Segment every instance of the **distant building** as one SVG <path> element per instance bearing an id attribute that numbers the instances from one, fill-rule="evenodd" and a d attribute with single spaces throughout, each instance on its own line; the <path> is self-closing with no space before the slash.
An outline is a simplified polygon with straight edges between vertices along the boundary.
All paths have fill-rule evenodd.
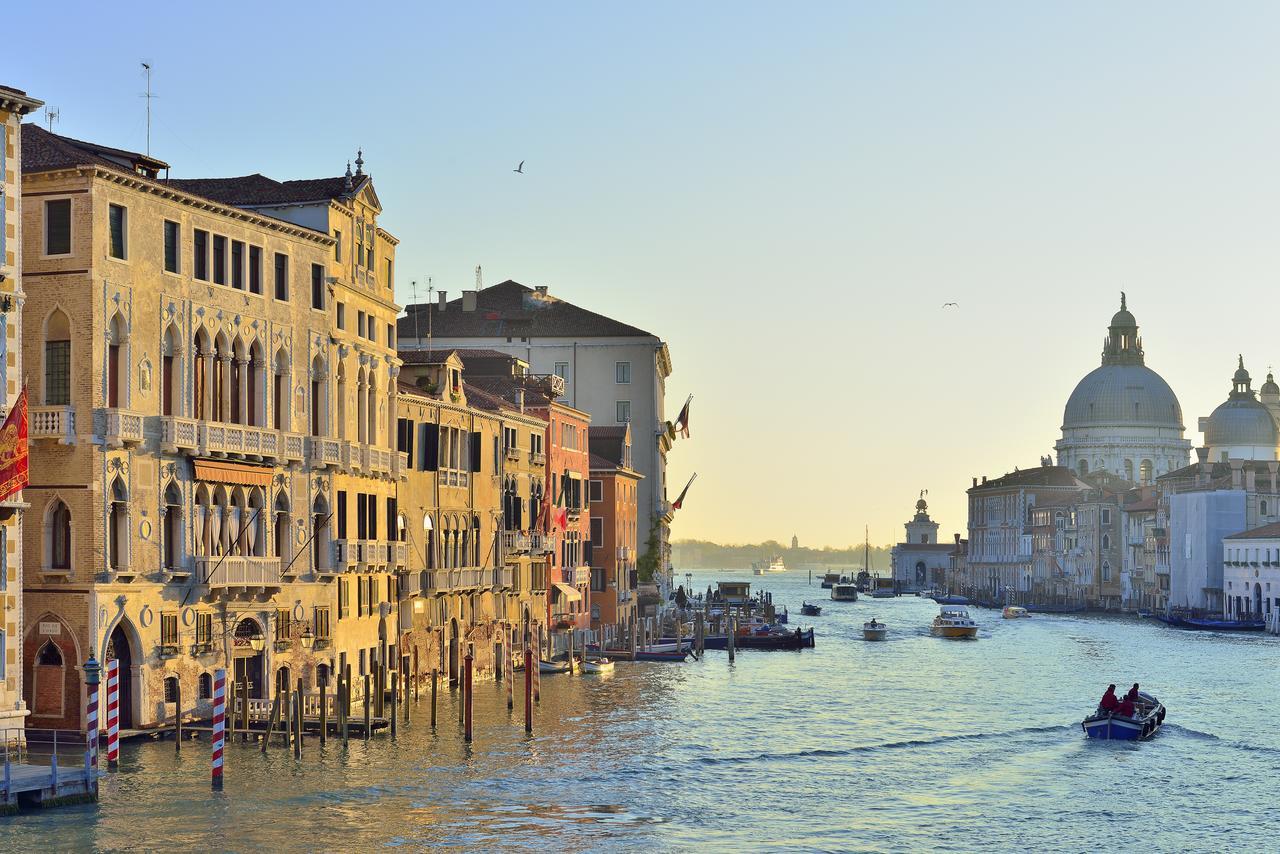
<path id="1" fill-rule="evenodd" d="M 793 534 L 791 541 L 791 549 L 795 550 L 799 548 L 799 544 L 798 537 Z"/>
<path id="2" fill-rule="evenodd" d="M 591 456 L 589 493 L 590 507 L 590 538 L 587 552 L 591 570 L 591 617 L 593 630 L 605 625 L 627 624 L 636 612 L 636 563 L 639 544 L 638 508 L 638 488 L 642 476 L 631 467 L 630 425 L 589 427 Z"/>
<path id="3" fill-rule="evenodd" d="M 1224 616 L 1230 619 L 1270 619 L 1274 610 L 1280 610 L 1280 523 L 1273 523 L 1231 535 L 1224 539 L 1223 550 Z"/>
<path id="4" fill-rule="evenodd" d="M 1280 415 L 1280 389 L 1270 374 L 1262 389 L 1263 396 L 1270 404 L 1260 401 L 1251 387 L 1251 378 L 1243 363 L 1242 355 L 1232 379 L 1232 388 L 1227 400 L 1219 405 L 1209 417 L 1200 419 L 1199 425 L 1211 462 L 1227 462 L 1231 460 L 1251 460 L 1272 461 L 1278 459 L 1277 448 L 1280 444 L 1280 429 L 1277 425 L 1277 419 Z"/>
<path id="5" fill-rule="evenodd" d="M 890 560 L 894 584 L 899 590 L 912 592 L 932 587 L 944 587 L 951 553 L 955 547 L 953 543 L 940 543 L 937 536 L 939 525 L 929 517 L 926 499 L 922 497 L 917 502 L 915 516 L 905 524 L 906 538 L 891 549 Z"/>
<path id="6" fill-rule="evenodd" d="M 1061 437 L 1056 444 L 1059 465 L 1073 470 L 1079 477 L 1102 470 L 1121 476 L 1131 483 L 1150 484 L 1160 475 L 1187 465 L 1191 443 L 1185 438 L 1182 412 L 1174 392 L 1160 375 L 1147 366 L 1136 319 L 1127 309 L 1123 293 L 1120 310 L 1113 316 L 1103 348 L 1102 363 L 1079 382 L 1068 399 L 1064 412 Z"/>

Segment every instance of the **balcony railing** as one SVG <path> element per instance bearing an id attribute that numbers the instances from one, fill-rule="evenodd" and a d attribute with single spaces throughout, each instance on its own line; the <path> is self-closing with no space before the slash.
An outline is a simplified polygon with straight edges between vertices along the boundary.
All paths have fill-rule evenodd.
<path id="1" fill-rule="evenodd" d="M 409 457 L 408 453 L 397 451 L 392 455 L 392 478 L 408 479 L 408 473 L 411 469 Z"/>
<path id="2" fill-rule="evenodd" d="M 29 438 L 34 439 L 55 439 L 61 444 L 71 445 L 75 443 L 74 409 L 68 405 L 62 406 L 33 406 L 28 408 L 29 422 Z"/>
<path id="3" fill-rule="evenodd" d="M 335 550 L 336 564 L 340 571 L 352 571 L 387 564 L 391 544 L 377 540 L 348 539 L 335 539 Z"/>
<path id="4" fill-rule="evenodd" d="M 161 416 L 161 436 L 162 446 L 165 451 L 172 453 L 182 450 L 195 452 L 199 451 L 199 421 L 192 419 L 173 416 Z"/>
<path id="5" fill-rule="evenodd" d="M 404 599 L 420 595 L 424 592 L 422 586 L 424 573 L 416 571 L 414 572 L 402 572 L 398 573 L 398 581 L 397 585 L 400 598 Z M 407 625 L 403 621 L 401 625 Z"/>
<path id="6" fill-rule="evenodd" d="M 279 455 L 280 435 L 278 431 L 253 426 L 209 421 L 202 421 L 200 425 L 200 453 L 208 455 L 241 455 L 275 459 Z"/>
<path id="7" fill-rule="evenodd" d="M 383 477 L 393 477 L 393 458 L 396 454 L 386 450 L 374 447 L 365 447 L 366 456 L 365 471 L 373 475 Z"/>
<path id="8" fill-rule="evenodd" d="M 530 534 L 530 553 L 537 555 L 547 554 L 554 552 L 554 535 L 534 532 L 535 533 Z"/>
<path id="9" fill-rule="evenodd" d="M 591 571 L 590 567 L 575 567 L 572 572 L 572 584 L 575 586 L 582 586 L 590 583 Z"/>
<path id="10" fill-rule="evenodd" d="M 408 552 L 407 543 L 398 541 L 390 544 L 394 553 L 394 563 L 398 566 L 402 567 L 407 565 L 407 560 Z"/>
<path id="11" fill-rule="evenodd" d="M 519 448 L 515 446 L 507 446 L 504 450 L 506 459 L 513 461 L 519 461 L 521 457 L 521 452 Z"/>
<path id="12" fill-rule="evenodd" d="M 546 458 L 544 453 L 540 452 L 531 451 L 529 457 L 532 464 L 541 466 L 546 464 Z"/>
<path id="13" fill-rule="evenodd" d="M 513 570 L 508 567 L 492 568 L 486 571 L 491 577 L 490 586 L 495 589 L 511 589 L 513 586 Z"/>
<path id="14" fill-rule="evenodd" d="M 340 441 L 315 436 L 309 437 L 308 446 L 308 458 L 312 466 L 316 468 L 323 468 L 341 465 Z"/>
<path id="15" fill-rule="evenodd" d="M 303 436 L 295 433 L 284 432 L 280 433 L 280 456 L 281 460 L 301 462 L 305 457 L 305 445 Z"/>
<path id="16" fill-rule="evenodd" d="M 109 447 L 121 447 L 125 445 L 140 443 L 143 438 L 143 419 L 141 414 L 120 408 L 107 408 L 106 413 L 106 442 Z"/>
<path id="17" fill-rule="evenodd" d="M 503 534 L 504 549 L 508 555 L 512 555 L 528 553 L 531 550 L 530 535 L 528 534 L 516 531 L 505 531 Z"/>
<path id="18" fill-rule="evenodd" d="M 240 587 L 272 587 L 281 585 L 281 560 L 275 557 L 264 557 L 227 555 L 228 556 L 195 556 L 198 582 L 213 588 Z"/>

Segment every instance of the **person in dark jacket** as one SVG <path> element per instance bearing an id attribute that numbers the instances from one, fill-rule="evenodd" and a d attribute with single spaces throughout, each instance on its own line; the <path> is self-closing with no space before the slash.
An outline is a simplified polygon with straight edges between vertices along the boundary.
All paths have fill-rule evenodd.
<path id="1" fill-rule="evenodd" d="M 1105 713 L 1114 713 L 1120 704 L 1119 700 L 1115 694 L 1116 686 L 1111 684 L 1104 694 L 1099 705 L 1100 712 Z"/>
<path id="2" fill-rule="evenodd" d="M 1139 689 L 1139 683 L 1134 683 L 1132 687 L 1126 695 L 1125 699 L 1135 703 L 1140 700 Z"/>

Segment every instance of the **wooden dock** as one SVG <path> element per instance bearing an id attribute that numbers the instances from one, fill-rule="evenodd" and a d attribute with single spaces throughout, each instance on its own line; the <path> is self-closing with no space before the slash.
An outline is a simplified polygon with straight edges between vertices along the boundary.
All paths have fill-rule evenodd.
<path id="1" fill-rule="evenodd" d="M 27 730 L 25 743 L 5 745 L 2 777 L 0 777 L 0 813 L 13 813 L 22 808 L 44 808 L 97 800 L 96 779 L 88 766 L 87 743 L 82 733 Z"/>

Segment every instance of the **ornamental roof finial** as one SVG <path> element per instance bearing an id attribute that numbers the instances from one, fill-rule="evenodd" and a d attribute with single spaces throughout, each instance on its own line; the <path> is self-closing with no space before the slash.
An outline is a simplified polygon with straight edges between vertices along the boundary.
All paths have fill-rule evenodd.
<path id="1" fill-rule="evenodd" d="M 363 175 L 363 165 L 364 163 L 362 155 L 362 149 L 358 149 L 356 161 L 356 170 L 355 175 L 359 176 Z"/>
<path id="2" fill-rule="evenodd" d="M 1121 310 L 1126 310 L 1126 297 L 1125 292 L 1121 291 Z"/>

